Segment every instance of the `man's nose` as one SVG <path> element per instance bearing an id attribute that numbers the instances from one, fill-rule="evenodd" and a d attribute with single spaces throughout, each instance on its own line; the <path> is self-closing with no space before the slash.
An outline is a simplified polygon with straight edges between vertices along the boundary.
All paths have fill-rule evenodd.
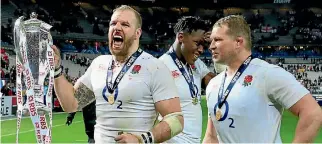
<path id="1" fill-rule="evenodd" d="M 120 23 L 116 23 L 114 27 L 114 30 L 119 31 L 122 29 L 121 26 L 121 24 Z"/>
<path id="2" fill-rule="evenodd" d="M 208 49 L 211 50 L 217 49 L 216 48 L 214 41 L 211 41 L 211 42 Z"/>
<path id="3" fill-rule="evenodd" d="M 199 45 L 197 49 L 200 54 L 202 54 L 204 51 L 204 46 L 203 45 Z"/>

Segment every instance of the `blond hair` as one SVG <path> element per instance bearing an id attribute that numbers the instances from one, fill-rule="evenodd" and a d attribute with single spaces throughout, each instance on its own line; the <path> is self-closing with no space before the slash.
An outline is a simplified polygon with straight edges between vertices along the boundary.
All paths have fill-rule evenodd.
<path id="1" fill-rule="evenodd" d="M 132 11 L 135 15 L 137 22 L 137 28 L 141 28 L 142 26 L 142 18 L 140 14 L 140 13 L 130 6 L 126 5 L 121 5 L 121 6 L 116 8 L 116 9 L 113 10 L 113 13 L 117 11 L 123 11 L 128 10 Z"/>
<path id="2" fill-rule="evenodd" d="M 226 25 L 228 27 L 227 34 L 233 38 L 242 37 L 244 37 L 246 40 L 246 48 L 250 50 L 252 46 L 251 37 L 251 31 L 249 26 L 243 16 L 239 15 L 230 15 L 228 16 L 227 16 L 218 20 L 213 26 L 213 28 L 216 27 L 221 27 L 224 25 Z"/>

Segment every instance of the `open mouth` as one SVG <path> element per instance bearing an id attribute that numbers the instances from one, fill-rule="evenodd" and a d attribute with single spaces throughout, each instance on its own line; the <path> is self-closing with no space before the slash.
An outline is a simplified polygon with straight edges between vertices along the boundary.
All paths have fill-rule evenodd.
<path id="1" fill-rule="evenodd" d="M 195 54 L 194 53 L 194 57 L 196 60 L 199 56 Z"/>
<path id="2" fill-rule="evenodd" d="M 198 59 L 200 55 L 198 52 L 198 54 L 194 53 L 193 55 L 195 59 Z"/>
<path id="3" fill-rule="evenodd" d="M 122 45 L 123 41 L 123 37 L 120 35 L 115 34 L 113 37 L 113 46 L 116 47 L 120 47 Z"/>

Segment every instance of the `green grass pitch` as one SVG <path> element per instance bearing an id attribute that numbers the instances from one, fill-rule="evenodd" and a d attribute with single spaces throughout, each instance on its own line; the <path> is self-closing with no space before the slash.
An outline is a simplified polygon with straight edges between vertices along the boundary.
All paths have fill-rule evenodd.
<path id="1" fill-rule="evenodd" d="M 79 111 L 76 115 L 72 125 L 68 126 L 65 125 L 66 119 L 67 114 L 65 113 L 54 114 L 53 117 L 52 142 L 55 143 L 87 143 L 87 137 L 84 130 L 84 125 L 82 119 L 82 115 Z M 285 110 L 282 120 L 281 131 L 281 135 L 283 143 L 290 143 L 293 139 L 298 118 L 294 116 L 289 112 Z M 0 143 L 15 143 L 16 124 L 16 120 L 6 120 L 1 122 L 1 139 Z M 19 143 L 34 143 L 36 142 L 34 130 L 30 118 L 24 118 L 22 121 L 19 138 Z M 207 110 L 206 103 L 205 99 L 202 99 L 203 121 L 203 136 L 206 129 L 207 119 Z M 319 133 L 316 138 L 314 142 L 317 143 L 322 143 L 322 130 L 320 129 Z"/>

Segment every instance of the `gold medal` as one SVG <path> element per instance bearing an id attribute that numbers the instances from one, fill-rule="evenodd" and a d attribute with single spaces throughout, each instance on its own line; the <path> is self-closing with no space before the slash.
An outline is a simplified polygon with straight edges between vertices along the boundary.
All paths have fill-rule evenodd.
<path id="1" fill-rule="evenodd" d="M 216 115 L 216 120 L 220 121 L 219 120 L 221 119 L 222 115 L 220 110 L 217 110 L 216 113 L 215 117 Z"/>
<path id="2" fill-rule="evenodd" d="M 196 97 L 192 98 L 192 103 L 195 105 L 199 104 L 198 103 L 198 99 L 199 98 Z"/>
<path id="3" fill-rule="evenodd" d="M 108 95 L 108 100 L 109 104 L 112 104 L 110 105 L 114 104 L 114 95 L 112 93 L 109 97 Z"/>

